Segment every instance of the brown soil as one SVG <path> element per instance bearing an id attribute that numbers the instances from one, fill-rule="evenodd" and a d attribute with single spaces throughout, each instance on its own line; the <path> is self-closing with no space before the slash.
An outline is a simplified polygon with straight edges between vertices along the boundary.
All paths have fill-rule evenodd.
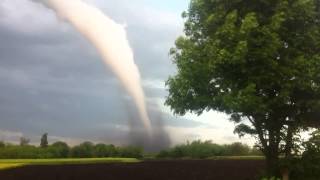
<path id="1" fill-rule="evenodd" d="M 2 171 L 0 171 L 0 180 L 252 180 L 257 179 L 257 177 L 261 172 L 265 166 L 264 161 L 258 160 L 183 160 L 175 161 L 148 161 L 140 163 L 124 164 L 99 164 L 77 165 L 46 165 L 28 166 Z"/>

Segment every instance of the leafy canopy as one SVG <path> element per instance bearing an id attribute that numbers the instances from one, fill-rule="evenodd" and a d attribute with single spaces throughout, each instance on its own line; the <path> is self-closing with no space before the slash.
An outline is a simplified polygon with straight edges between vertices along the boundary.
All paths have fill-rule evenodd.
<path id="1" fill-rule="evenodd" d="M 184 12 L 182 17 L 186 18 L 185 27 L 185 36 L 178 38 L 170 53 L 177 68 L 177 74 L 169 78 L 166 84 L 169 88 L 169 94 L 165 103 L 176 113 L 182 115 L 189 111 L 200 114 L 206 110 L 216 110 L 231 114 L 231 119 L 236 122 L 240 122 L 245 117 L 255 120 L 260 119 L 265 126 L 277 126 L 281 129 L 282 125 L 294 121 L 297 125 L 312 126 L 318 125 L 317 118 L 319 114 L 320 100 L 320 37 L 319 0 L 259 0 L 255 1 L 239 0 L 192 0 L 188 12 Z M 255 130 L 242 123 L 239 132 L 254 134 Z"/>

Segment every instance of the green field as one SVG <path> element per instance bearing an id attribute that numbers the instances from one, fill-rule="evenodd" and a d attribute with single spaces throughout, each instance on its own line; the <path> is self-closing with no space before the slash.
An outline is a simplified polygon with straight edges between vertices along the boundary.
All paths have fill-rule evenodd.
<path id="1" fill-rule="evenodd" d="M 0 160 L 0 170 L 13 168 L 28 165 L 49 165 L 70 164 L 88 164 L 107 163 L 113 163 L 117 162 L 122 163 L 133 163 L 140 162 L 140 160 L 133 158 L 71 158 L 67 159 L 4 159 Z"/>
<path id="2" fill-rule="evenodd" d="M 13 168 L 28 165 L 60 165 L 69 164 L 88 164 L 107 163 L 113 163 L 117 162 L 122 163 L 135 163 L 140 162 L 142 161 L 134 158 L 68 158 L 66 159 L 4 159 L 0 160 L 0 170 Z M 217 156 L 208 158 L 205 159 L 218 160 L 227 160 L 225 159 L 232 160 L 262 160 L 265 158 L 262 156 Z M 156 160 L 156 158 L 150 158 L 150 160 Z M 191 158 L 184 158 L 180 160 L 187 159 L 193 159 Z"/>

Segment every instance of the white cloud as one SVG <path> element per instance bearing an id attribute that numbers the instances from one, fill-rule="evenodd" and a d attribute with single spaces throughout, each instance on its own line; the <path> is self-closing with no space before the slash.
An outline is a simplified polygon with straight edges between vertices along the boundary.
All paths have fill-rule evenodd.
<path id="1" fill-rule="evenodd" d="M 111 16 L 115 16 L 116 19 L 118 19 L 119 23 L 128 24 L 137 24 L 142 25 L 146 28 L 157 29 L 161 29 L 166 28 L 176 29 L 182 26 L 182 20 L 180 17 L 181 12 L 177 11 L 170 11 L 163 9 L 159 9 L 151 5 L 153 3 L 148 3 L 141 1 L 121 0 L 113 1 L 115 0 L 85 0 L 88 2 L 94 4 L 103 10 L 107 14 Z M 132 19 L 138 20 L 133 22 Z"/>
<path id="2" fill-rule="evenodd" d="M 146 78 L 142 80 L 142 85 L 147 88 L 157 89 L 164 90 L 165 88 L 165 82 L 163 80 L 157 79 L 146 79 Z"/>
<path id="3" fill-rule="evenodd" d="M 21 32 L 29 34 L 40 33 L 44 33 L 49 30 L 55 29 L 55 28 L 59 27 L 59 23 L 56 18 L 54 14 L 43 7 L 39 4 L 32 2 L 29 0 L 2 0 L 0 3 L 1 9 L 3 16 L 0 16 L 0 23 L 4 25 L 9 28 L 12 28 Z"/>
<path id="4" fill-rule="evenodd" d="M 245 143 L 252 146 L 253 145 L 255 141 L 254 139 L 250 137 L 246 137 L 239 139 L 237 135 L 233 134 L 233 130 L 231 129 L 224 129 L 219 127 L 215 128 L 211 128 L 206 126 L 192 127 L 175 127 L 167 126 L 166 129 L 169 134 L 171 139 L 174 144 L 178 144 L 185 143 L 188 141 L 199 140 L 210 140 L 215 143 L 222 144 L 228 144 L 234 142 L 240 142 Z"/>
<path id="5" fill-rule="evenodd" d="M 4 130 L 0 130 L 0 140 L 3 141 L 12 143 L 16 143 L 19 142 L 20 137 L 24 136 L 23 135 L 23 133 L 21 132 L 14 131 Z"/>

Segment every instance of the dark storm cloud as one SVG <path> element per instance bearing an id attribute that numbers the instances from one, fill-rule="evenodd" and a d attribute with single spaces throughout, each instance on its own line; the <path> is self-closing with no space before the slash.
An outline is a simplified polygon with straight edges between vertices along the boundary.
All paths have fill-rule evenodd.
<path id="1" fill-rule="evenodd" d="M 5 0 L 0 2 L 0 115 L 0 130 L 7 130 L 22 132 L 28 136 L 35 136 L 45 132 L 57 136 L 70 137 L 108 142 L 126 142 L 126 135 L 129 131 L 127 122 L 131 119 L 129 111 L 136 111 L 132 107 L 127 105 L 130 100 L 113 74 L 101 61 L 96 51 L 82 36 L 67 24 L 57 19 L 53 12 L 27 0 Z M 180 33 L 179 22 L 175 24 L 171 17 L 167 25 L 166 19 L 161 19 L 164 14 L 137 12 L 128 7 L 123 7 L 120 1 L 108 1 L 104 4 L 112 4 L 107 7 L 101 6 L 111 17 L 126 24 L 129 38 L 135 53 L 135 58 L 141 72 L 142 78 L 154 83 L 161 82 L 160 87 L 151 86 L 147 82 L 144 86 L 147 98 L 164 98 L 167 93 L 163 87 L 164 81 L 174 70 L 168 57 L 168 51 L 176 36 Z M 156 126 L 163 127 L 163 123 L 171 126 L 186 127 L 200 125 L 194 121 L 186 121 L 182 118 L 178 118 L 152 110 L 149 111 Z M 163 137 L 163 144 L 170 142 Z M 96 5 L 102 4 L 102 1 L 96 1 Z M 17 10 L 18 3 L 22 11 Z M 144 18 L 145 14 L 153 17 Z"/>
<path id="2" fill-rule="evenodd" d="M 22 33 L 17 30 L 11 30 L 5 27 L 2 29 L 0 24 L 0 37 L 1 41 L 0 46 L 0 51 L 1 65 L 2 67 L 18 69 L 28 71 L 31 67 L 31 71 L 27 74 L 32 77 L 35 69 L 46 71 L 53 77 L 57 76 L 59 77 L 63 76 L 66 77 L 70 76 L 81 79 L 82 77 L 95 79 L 98 77 L 102 79 L 105 75 L 105 69 L 100 60 L 93 47 L 89 46 L 88 42 L 85 40 L 72 29 L 70 29 L 71 32 L 67 33 L 51 32 L 42 35 L 36 34 L 26 34 Z M 83 52 L 85 48 L 88 51 Z M 110 73 L 106 75 L 112 75 Z"/>

